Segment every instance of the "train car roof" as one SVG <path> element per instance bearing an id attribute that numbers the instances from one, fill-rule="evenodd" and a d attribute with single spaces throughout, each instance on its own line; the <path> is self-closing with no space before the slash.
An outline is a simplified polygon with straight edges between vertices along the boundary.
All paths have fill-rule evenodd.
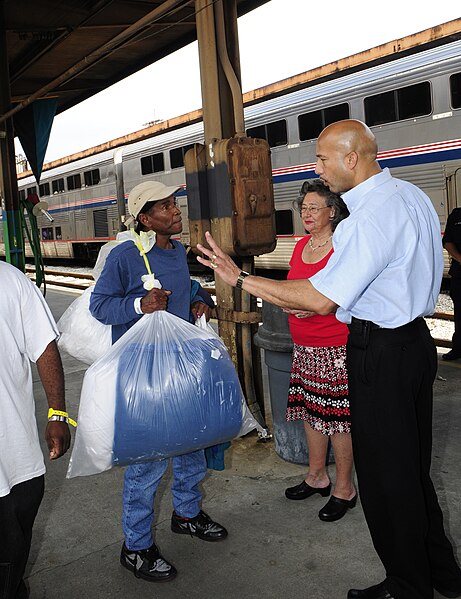
<path id="1" fill-rule="evenodd" d="M 335 90 L 344 87 L 345 80 L 358 85 L 373 81 L 379 68 L 379 79 L 394 76 L 397 70 L 403 71 L 419 68 L 432 62 L 439 64 L 438 68 L 451 58 L 456 58 L 461 53 L 461 18 L 460 18 L 353 55 L 244 94 L 245 116 L 265 115 L 282 107 L 293 106 L 310 98 L 324 96 L 325 88 L 333 95 Z M 86 159 L 97 154 L 103 161 L 105 153 L 120 147 L 135 143 L 138 150 L 144 140 L 148 146 L 150 138 L 161 135 L 174 138 L 176 129 L 200 123 L 202 116 L 201 109 L 167 120 L 133 133 L 54 161 L 44 165 L 44 171 L 61 167 L 78 160 Z M 30 171 L 18 175 L 19 180 L 31 176 Z"/>

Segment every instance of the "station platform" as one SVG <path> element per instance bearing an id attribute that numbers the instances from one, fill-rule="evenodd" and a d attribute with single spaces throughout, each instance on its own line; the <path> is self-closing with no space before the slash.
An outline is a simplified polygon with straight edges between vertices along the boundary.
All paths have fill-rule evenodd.
<path id="1" fill-rule="evenodd" d="M 150 583 L 136 578 L 118 563 L 123 537 L 121 522 L 121 503 L 123 469 L 115 468 L 102 474 L 70 479 L 65 478 L 71 451 L 55 463 L 47 461 L 46 492 L 35 525 L 30 559 L 26 573 L 31 599 L 153 599 L 284 599 L 291 597 L 302 599 L 346 599 L 348 588 L 365 588 L 384 579 L 384 572 L 372 545 L 360 503 L 338 522 L 328 523 L 320 521 L 317 514 L 327 500 L 317 495 L 303 501 L 288 501 L 284 495 L 285 488 L 300 483 L 307 467 L 286 462 L 276 454 L 273 443 L 260 443 L 254 432 L 235 441 L 226 453 L 226 468 L 223 472 L 209 471 L 203 485 L 204 494 L 203 509 L 228 529 L 229 537 L 221 543 L 210 543 L 184 535 L 173 534 L 170 529 L 171 505 L 171 473 L 166 474 L 157 494 L 155 537 L 163 555 L 178 569 L 178 578 L 166 584 Z M 433 477 L 445 518 L 446 529 L 461 559 L 461 362 L 444 362 L 440 359 L 438 377 L 435 383 Z M 87 366 L 62 352 L 66 383 L 66 395 L 69 414 L 76 418 L 83 377 Z M 46 298 L 57 321 L 76 296 L 68 292 L 48 289 Z M 47 404 L 36 370 L 34 380 L 37 416 L 42 440 L 46 422 Z M 329 474 L 334 480 L 335 466 L 329 465 Z M 47 456 L 45 441 L 42 449 Z"/>

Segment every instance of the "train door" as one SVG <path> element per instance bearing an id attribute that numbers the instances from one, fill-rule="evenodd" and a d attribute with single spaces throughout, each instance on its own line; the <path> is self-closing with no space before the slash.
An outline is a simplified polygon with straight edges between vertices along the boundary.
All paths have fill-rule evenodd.
<path id="1" fill-rule="evenodd" d="M 94 209 L 93 212 L 93 218 L 94 238 L 108 238 L 109 234 L 109 227 L 108 220 L 107 209 Z"/>
<path id="2" fill-rule="evenodd" d="M 448 206 L 447 215 L 456 207 L 461 207 L 461 166 L 457 166 L 457 167 L 451 170 L 451 172 L 447 172 L 447 176 Z"/>

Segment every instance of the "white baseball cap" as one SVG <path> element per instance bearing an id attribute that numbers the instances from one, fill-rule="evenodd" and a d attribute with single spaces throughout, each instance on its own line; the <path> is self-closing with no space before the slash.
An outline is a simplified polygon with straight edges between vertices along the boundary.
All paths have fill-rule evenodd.
<path id="1" fill-rule="evenodd" d="M 136 218 L 144 206 L 149 202 L 164 200 L 175 194 L 182 186 L 167 186 L 160 182 L 156 181 L 146 181 L 139 184 L 132 189 L 128 196 L 128 210 L 130 217 L 125 221 L 125 225 L 128 226 L 137 219 Z"/>

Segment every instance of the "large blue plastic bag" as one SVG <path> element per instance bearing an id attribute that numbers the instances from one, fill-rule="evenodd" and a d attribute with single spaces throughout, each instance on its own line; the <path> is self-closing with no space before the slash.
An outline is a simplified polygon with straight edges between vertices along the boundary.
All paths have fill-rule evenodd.
<path id="1" fill-rule="evenodd" d="M 248 411 L 232 361 L 222 341 L 213 333 L 194 326 L 164 311 L 160 311 L 144 316 L 111 347 L 110 351 L 88 369 L 83 381 L 75 442 L 67 474 L 68 478 L 101 472 L 114 466 L 159 459 L 187 453 L 232 439 L 259 426 Z"/>

